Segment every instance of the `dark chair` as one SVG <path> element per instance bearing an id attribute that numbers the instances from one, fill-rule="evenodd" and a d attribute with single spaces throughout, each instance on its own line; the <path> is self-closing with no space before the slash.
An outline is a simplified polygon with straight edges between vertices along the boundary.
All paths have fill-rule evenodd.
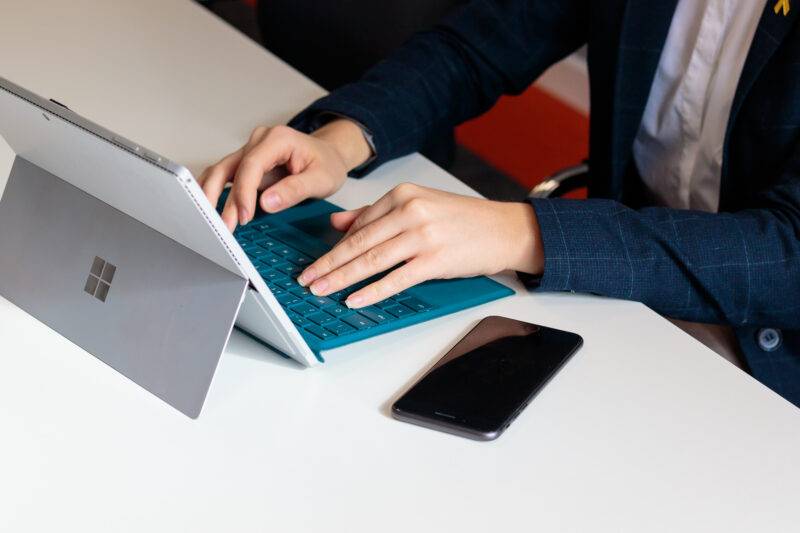
<path id="1" fill-rule="evenodd" d="M 537 198 L 560 197 L 579 188 L 588 187 L 589 167 L 588 163 L 584 163 L 571 167 L 566 168 L 552 175 L 534 187 L 528 194 L 529 197 Z"/>

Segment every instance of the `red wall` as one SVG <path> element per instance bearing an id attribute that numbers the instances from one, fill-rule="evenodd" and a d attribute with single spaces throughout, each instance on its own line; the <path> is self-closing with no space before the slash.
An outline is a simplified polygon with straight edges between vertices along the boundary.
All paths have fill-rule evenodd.
<path id="1" fill-rule="evenodd" d="M 484 115 L 464 124 L 457 129 L 457 138 L 459 142 L 508 175 L 529 188 L 556 171 L 581 162 L 588 154 L 588 117 L 534 86 L 519 96 L 502 98 L 494 108 Z"/>

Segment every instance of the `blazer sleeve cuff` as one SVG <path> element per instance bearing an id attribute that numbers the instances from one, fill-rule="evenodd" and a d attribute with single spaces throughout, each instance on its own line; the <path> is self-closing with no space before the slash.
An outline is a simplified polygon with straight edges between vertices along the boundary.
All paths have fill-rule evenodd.
<path id="1" fill-rule="evenodd" d="M 571 290 L 571 264 L 569 250 L 569 236 L 565 233 L 552 199 L 529 198 L 528 200 L 534 209 L 540 230 L 544 256 L 544 270 L 542 275 L 518 274 L 519 278 L 526 287 L 532 290 L 551 291 L 562 291 Z"/>

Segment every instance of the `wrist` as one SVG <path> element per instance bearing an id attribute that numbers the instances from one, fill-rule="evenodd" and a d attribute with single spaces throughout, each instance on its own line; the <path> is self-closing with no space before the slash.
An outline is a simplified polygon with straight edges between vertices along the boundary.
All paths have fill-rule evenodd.
<path id="1" fill-rule="evenodd" d="M 511 246 L 507 268 L 519 272 L 535 275 L 541 275 L 544 270 L 544 259 L 543 246 L 541 240 L 541 233 L 535 211 L 529 203 L 512 203 L 507 205 L 508 225 L 510 229 L 510 237 L 508 241 Z"/>
<path id="2" fill-rule="evenodd" d="M 372 150 L 369 145 L 360 126 L 348 119 L 341 118 L 333 120 L 312 133 L 312 136 L 331 144 L 344 162 L 348 172 L 366 162 L 372 154 Z"/>

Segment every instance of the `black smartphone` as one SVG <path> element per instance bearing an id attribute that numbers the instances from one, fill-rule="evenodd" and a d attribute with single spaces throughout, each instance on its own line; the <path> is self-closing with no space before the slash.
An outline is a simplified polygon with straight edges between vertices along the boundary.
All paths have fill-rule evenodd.
<path id="1" fill-rule="evenodd" d="M 500 436 L 503 432 L 533 398 L 583 344 L 582 338 L 577 334 L 497 316 L 491 316 L 482 320 L 441 359 L 407 392 L 392 407 L 393 416 L 399 420 L 478 440 L 493 440 Z"/>

